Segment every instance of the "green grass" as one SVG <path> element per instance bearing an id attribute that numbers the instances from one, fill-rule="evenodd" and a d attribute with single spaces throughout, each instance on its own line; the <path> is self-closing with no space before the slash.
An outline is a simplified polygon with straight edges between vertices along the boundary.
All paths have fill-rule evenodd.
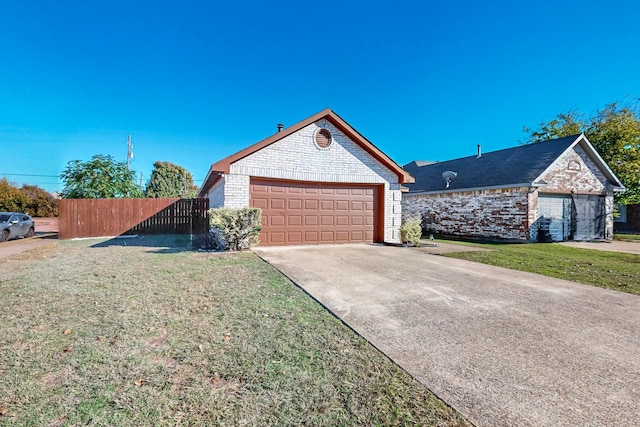
<path id="1" fill-rule="evenodd" d="M 156 247 L 148 240 L 105 241 L 69 241 L 41 248 L 0 261 L 0 285 L 4 299 L 0 317 L 3 337 L 0 341 L 0 425 L 116 425 L 120 426 L 195 425 L 468 425 L 465 420 L 270 266 L 251 253 L 199 253 L 172 246 Z"/>
<path id="2" fill-rule="evenodd" d="M 536 273 L 544 275 L 636 294 L 640 294 L 640 255 L 633 254 L 584 249 L 564 246 L 557 244 L 538 243 L 528 244 L 481 244 L 476 243 L 472 245 L 492 250 L 490 251 L 466 252 L 457 252 L 445 254 L 447 256 L 523 271 Z"/>
<path id="3" fill-rule="evenodd" d="M 640 234 L 629 234 L 623 233 L 625 234 L 615 234 L 614 236 L 614 240 L 627 241 L 636 241 L 640 242 Z"/>

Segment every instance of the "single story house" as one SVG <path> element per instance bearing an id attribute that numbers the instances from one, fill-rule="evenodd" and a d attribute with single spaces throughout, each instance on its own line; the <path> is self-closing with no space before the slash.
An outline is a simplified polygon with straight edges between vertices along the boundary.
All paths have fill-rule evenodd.
<path id="1" fill-rule="evenodd" d="M 479 145 L 477 155 L 437 163 L 411 162 L 404 169 L 415 177 L 415 182 L 407 184 L 409 191 L 403 194 L 402 207 L 403 219 L 417 217 L 422 220 L 423 228 L 430 232 L 446 235 L 518 241 L 535 241 L 541 238 L 557 241 L 576 240 L 613 239 L 614 191 L 623 191 L 624 187 L 584 135 L 571 136 L 482 154 Z"/>
<path id="2" fill-rule="evenodd" d="M 401 222 L 401 192 L 404 184 L 413 182 L 411 175 L 392 160 L 333 111 L 326 109 L 287 128 L 278 124 L 278 132 L 212 165 L 197 196 L 209 198 L 211 207 L 256 207 L 262 209 L 262 230 L 259 236 L 261 245 L 282 245 L 360 242 L 398 242 Z"/>

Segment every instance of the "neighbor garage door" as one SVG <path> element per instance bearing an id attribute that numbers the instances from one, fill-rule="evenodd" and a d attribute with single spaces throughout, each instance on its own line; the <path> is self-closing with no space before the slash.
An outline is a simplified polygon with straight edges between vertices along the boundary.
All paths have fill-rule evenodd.
<path id="1" fill-rule="evenodd" d="M 345 184 L 284 182 L 252 179 L 250 187 L 250 205 L 262 209 L 262 230 L 259 237 L 261 245 L 281 245 L 368 242 L 382 241 L 379 235 L 382 227 L 378 224 L 380 217 L 378 209 L 382 206 L 378 199 L 382 190 L 375 186 L 368 186 Z"/>
<path id="2" fill-rule="evenodd" d="M 538 221 L 544 221 L 548 229 L 553 241 L 561 241 L 570 239 L 571 227 L 571 208 L 572 204 L 571 197 L 567 196 L 553 195 L 540 195 L 538 199 Z"/>

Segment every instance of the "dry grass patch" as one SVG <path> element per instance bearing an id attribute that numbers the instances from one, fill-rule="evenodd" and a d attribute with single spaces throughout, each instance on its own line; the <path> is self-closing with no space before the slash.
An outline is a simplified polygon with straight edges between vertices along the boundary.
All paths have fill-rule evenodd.
<path id="1" fill-rule="evenodd" d="M 4 307 L 0 314 L 3 336 L 0 346 L 0 425 L 183 425 L 216 424 L 226 425 L 293 424 L 330 425 L 468 425 L 462 418 L 365 341 L 343 325 L 278 272 L 251 253 L 215 254 L 183 251 L 175 247 L 157 247 L 147 241 L 141 246 L 130 240 L 126 246 L 83 241 L 65 242 L 0 261 L 0 273 Z"/>

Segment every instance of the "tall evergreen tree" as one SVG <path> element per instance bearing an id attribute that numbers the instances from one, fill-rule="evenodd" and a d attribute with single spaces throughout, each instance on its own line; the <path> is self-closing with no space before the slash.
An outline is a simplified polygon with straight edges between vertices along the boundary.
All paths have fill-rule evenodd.
<path id="1" fill-rule="evenodd" d="M 146 197 L 155 198 L 194 198 L 198 189 L 194 184 L 192 174 L 182 167 L 169 162 L 160 161 L 156 161 L 149 180 L 146 186 L 145 193 Z"/>

